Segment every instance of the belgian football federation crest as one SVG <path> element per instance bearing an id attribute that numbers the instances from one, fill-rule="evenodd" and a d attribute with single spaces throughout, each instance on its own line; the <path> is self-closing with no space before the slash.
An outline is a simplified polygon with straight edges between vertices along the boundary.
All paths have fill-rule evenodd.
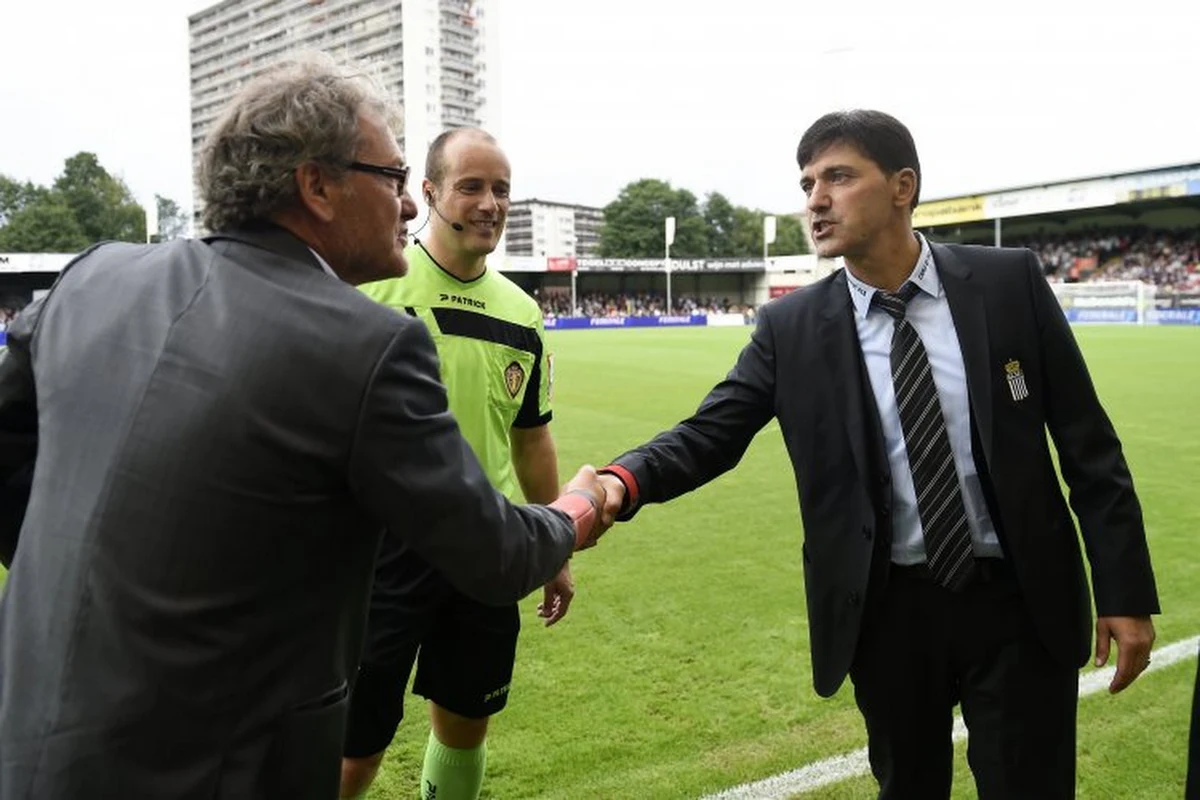
<path id="1" fill-rule="evenodd" d="M 1029 395 L 1025 375 L 1018 360 L 1014 359 L 1007 362 L 1004 366 L 1007 380 L 1013 400 L 1018 401 L 1026 399 Z"/>
<path id="2" fill-rule="evenodd" d="M 505 385 L 510 397 L 515 398 L 520 391 L 525 381 L 525 371 L 519 362 L 514 361 L 506 367 L 504 373 Z"/>

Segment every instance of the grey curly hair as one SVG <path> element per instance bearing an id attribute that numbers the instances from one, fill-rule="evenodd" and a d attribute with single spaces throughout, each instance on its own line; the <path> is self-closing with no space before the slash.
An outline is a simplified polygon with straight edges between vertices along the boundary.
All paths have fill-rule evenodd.
<path id="1" fill-rule="evenodd" d="M 325 165 L 338 176 L 354 158 L 359 142 L 358 114 L 363 110 L 378 112 L 395 132 L 402 123 L 399 108 L 364 71 L 340 65 L 324 53 L 305 53 L 254 79 L 233 101 L 204 141 L 198 162 L 197 183 L 204 204 L 203 223 L 211 231 L 225 230 L 268 219 L 275 213 L 299 202 L 294 172 L 301 163 L 315 161 Z"/>

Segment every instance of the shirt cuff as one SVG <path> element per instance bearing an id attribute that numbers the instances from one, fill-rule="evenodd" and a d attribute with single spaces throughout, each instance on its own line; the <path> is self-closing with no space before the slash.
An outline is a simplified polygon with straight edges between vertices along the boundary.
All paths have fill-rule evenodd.
<path id="1" fill-rule="evenodd" d="M 610 474 L 618 478 L 625 487 L 625 496 L 620 511 L 621 517 L 627 514 L 637 507 L 639 499 L 639 489 L 637 481 L 633 474 L 626 468 L 617 464 L 610 464 L 597 470 L 598 474 Z"/>

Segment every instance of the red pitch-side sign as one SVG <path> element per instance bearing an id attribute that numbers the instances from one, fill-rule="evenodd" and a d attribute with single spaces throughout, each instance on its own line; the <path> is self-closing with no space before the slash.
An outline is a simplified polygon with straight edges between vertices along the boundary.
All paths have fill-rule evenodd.
<path id="1" fill-rule="evenodd" d="M 555 272 L 570 272 L 577 270 L 577 259 L 574 257 L 547 257 L 547 264 L 548 271 Z"/>
<path id="2" fill-rule="evenodd" d="M 769 289 L 769 298 L 776 298 L 787 294 L 801 287 L 795 286 L 771 286 Z"/>

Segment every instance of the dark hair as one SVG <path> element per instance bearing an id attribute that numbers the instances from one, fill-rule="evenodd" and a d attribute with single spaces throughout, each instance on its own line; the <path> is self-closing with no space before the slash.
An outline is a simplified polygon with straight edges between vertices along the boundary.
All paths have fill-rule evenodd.
<path id="1" fill-rule="evenodd" d="M 834 112 L 824 115 L 810 126 L 803 135 L 797 148 L 797 160 L 801 170 L 829 146 L 841 143 L 853 145 L 860 153 L 876 163 L 886 174 L 891 175 L 905 168 L 911 168 L 916 174 L 916 188 L 910 206 L 915 209 L 918 204 L 921 184 L 921 172 L 915 144 L 910 131 L 896 118 L 882 111 L 858 109 Z"/>
<path id="2" fill-rule="evenodd" d="M 446 170 L 444 151 L 450 141 L 458 135 L 470 135 L 479 137 L 492 144 L 496 143 L 496 139 L 482 129 L 470 127 L 460 127 L 458 128 L 451 128 L 439 134 L 432 142 L 427 153 L 425 168 L 425 177 L 435 185 L 439 185 L 445 174 Z"/>

